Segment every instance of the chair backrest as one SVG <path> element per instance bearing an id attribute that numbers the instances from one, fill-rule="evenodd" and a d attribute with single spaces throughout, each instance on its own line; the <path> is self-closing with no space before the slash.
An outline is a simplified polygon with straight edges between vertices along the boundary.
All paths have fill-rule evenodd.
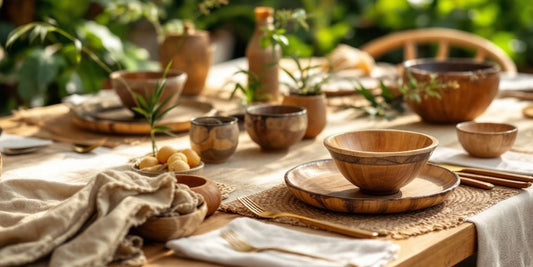
<path id="1" fill-rule="evenodd" d="M 365 51 L 375 58 L 377 58 L 394 50 L 403 47 L 404 55 L 403 53 L 404 60 L 417 58 L 417 45 L 422 44 L 438 43 L 438 49 L 435 57 L 438 59 L 444 59 L 448 57 L 451 46 L 476 50 L 475 60 L 481 61 L 488 58 L 498 63 L 503 71 L 509 73 L 513 74 L 517 72 L 516 66 L 509 56 L 500 48 L 488 40 L 466 32 L 452 29 L 442 28 L 428 28 L 424 29 L 409 30 L 390 34 L 376 39 L 362 46 L 361 50 Z"/>

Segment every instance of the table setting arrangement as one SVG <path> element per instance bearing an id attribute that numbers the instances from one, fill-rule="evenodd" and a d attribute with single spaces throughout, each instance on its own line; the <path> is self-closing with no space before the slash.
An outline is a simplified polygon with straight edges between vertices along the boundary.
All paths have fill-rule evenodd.
<path id="1" fill-rule="evenodd" d="M 382 266 L 394 263 L 402 248 L 395 242 L 456 227 L 468 221 L 475 223 L 478 232 L 479 262 L 502 261 L 502 256 L 515 264 L 528 257 L 508 259 L 512 249 L 501 249 L 501 256 L 489 253 L 506 245 L 505 239 L 490 236 L 494 228 L 506 232 L 498 223 L 507 220 L 506 227 L 515 236 L 532 221 L 531 214 L 521 217 L 533 203 L 533 155 L 514 151 L 512 146 L 533 128 L 494 121 L 483 115 L 498 94 L 499 75 L 495 65 L 461 60 L 439 61 L 417 60 L 404 63 L 403 81 L 409 85 L 403 93 L 413 97 L 406 101 L 413 111 L 402 120 L 388 122 L 354 119 L 348 110 L 332 112 L 329 108 L 327 126 L 312 138 L 304 138 L 311 117 L 305 107 L 280 103 L 262 103 L 245 107 L 241 130 L 237 119 L 221 112 L 228 103 L 219 99 L 180 97 L 187 74 L 180 72 L 169 72 L 166 86 L 175 87 L 173 97 L 160 106 L 179 104 L 154 123 L 132 111 L 137 100 L 121 90 L 121 78 L 132 88 L 153 88 L 161 76 L 146 72 L 116 72 L 116 89 L 92 97 L 66 99 L 55 120 L 63 123 L 38 122 L 39 114 L 19 112 L 17 120 L 45 128 L 58 127 L 53 131 L 73 135 L 78 131 L 87 133 L 84 144 L 72 142 L 65 146 L 67 136 L 56 135 L 55 142 L 3 133 L 0 142 L 4 165 L 0 186 L 0 242 L 0 258 L 10 258 L 9 264 L 27 264 L 51 255 L 46 261 L 53 265 L 86 264 L 104 265 L 113 261 L 137 264 L 147 263 L 142 249 L 143 243 L 159 242 L 176 256 L 217 263 L 244 266 L 281 266 L 294 265 L 327 266 Z M 62 160 L 69 160 L 86 169 L 75 183 L 37 179 L 39 168 L 23 170 L 23 159 L 35 159 L 55 153 L 45 167 L 51 169 Z M 197 233 L 204 223 L 222 213 L 236 214 L 240 217 L 207 233 Z M 152 134 L 156 126 L 164 126 L 173 135 L 155 139 Z M 280 225 L 323 230 L 332 236 L 316 235 Z M 38 228 L 45 225 L 37 235 L 24 234 L 25 227 Z M 33 199 L 36 205 L 18 206 L 10 202 L 21 203 L 26 199 Z M 532 235 L 521 235 L 519 241 L 531 244 Z M 505 209 L 514 219 L 493 215 Z M 24 236 L 24 241 L 8 241 L 10 236 Z M 95 251 L 79 250 L 79 246 L 94 247 Z M 432 98 L 435 88 L 439 88 L 440 98 Z M 419 124 L 411 130 L 398 129 L 413 124 Z M 32 191 L 34 187 L 53 190 Z M 56 175 L 67 166 L 59 166 Z M 497 216 L 488 221 L 485 216 Z M 152 153 L 147 145 L 151 141 Z"/>

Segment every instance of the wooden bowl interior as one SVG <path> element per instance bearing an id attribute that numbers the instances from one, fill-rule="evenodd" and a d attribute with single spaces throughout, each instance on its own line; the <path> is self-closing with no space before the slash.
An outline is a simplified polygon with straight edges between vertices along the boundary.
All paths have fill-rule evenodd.
<path id="1" fill-rule="evenodd" d="M 414 150 L 425 148 L 433 144 L 433 140 L 427 136 L 409 132 L 385 131 L 361 131 L 359 132 L 351 132 L 338 135 L 328 140 L 330 145 L 339 149 L 366 152 L 398 152 Z"/>
<path id="2" fill-rule="evenodd" d="M 163 76 L 163 72 L 143 71 L 133 71 L 131 72 L 118 72 L 112 75 L 112 78 L 121 78 L 128 81 L 131 80 L 138 80 L 136 81 L 143 80 L 156 81 L 162 78 Z M 183 74 L 183 72 L 177 71 L 169 71 L 166 76 L 168 78 L 172 78 L 177 77 Z"/>
<path id="3" fill-rule="evenodd" d="M 180 183 L 188 185 L 190 188 L 202 186 L 206 184 L 207 182 L 206 178 L 200 176 L 186 175 L 176 175 L 176 177 L 178 181 L 178 183 Z"/>
<path id="4" fill-rule="evenodd" d="M 262 116 L 280 117 L 300 115 L 304 115 L 306 109 L 298 106 L 284 105 L 265 105 L 263 106 L 256 106 L 247 108 L 246 112 L 251 115 Z"/>
<path id="5" fill-rule="evenodd" d="M 499 134 L 510 133 L 518 130 L 515 126 L 507 124 L 497 123 L 461 123 L 457 125 L 457 130 L 469 133 L 488 134 Z"/>
<path id="6" fill-rule="evenodd" d="M 417 63 L 413 63 L 415 64 L 408 67 L 417 70 L 421 70 L 431 72 L 474 72 L 494 69 L 493 65 L 486 63 L 480 62 L 466 61 L 459 60 L 455 61 L 433 61 Z"/>

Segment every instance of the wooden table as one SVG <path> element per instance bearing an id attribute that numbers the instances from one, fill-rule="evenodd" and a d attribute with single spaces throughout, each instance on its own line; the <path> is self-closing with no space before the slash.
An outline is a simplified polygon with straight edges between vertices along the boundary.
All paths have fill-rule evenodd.
<path id="1" fill-rule="evenodd" d="M 375 128 L 388 128 L 407 129 L 429 133 L 437 137 L 441 146 L 457 147 L 454 125 L 432 125 L 421 122 L 415 114 L 409 113 L 392 121 L 374 120 L 367 118 L 354 118 L 352 111 L 331 108 L 327 129 L 314 140 L 305 140 L 291 148 L 285 155 L 262 154 L 258 147 L 251 141 L 245 132 L 241 133 L 239 146 L 237 152 L 227 163 L 207 166 L 204 171 L 204 175 L 214 180 L 233 185 L 237 187 L 238 194 L 231 196 L 227 201 L 235 199 L 237 195 L 246 195 L 282 182 L 283 173 L 290 167 L 308 161 L 328 157 L 327 152 L 321 143 L 323 138 L 327 135 L 352 129 Z M 451 229 L 437 231 L 403 240 L 390 240 L 401 246 L 398 258 L 387 266 L 450 266 L 462 261 L 476 251 L 476 234 L 475 227 L 472 223 L 466 222 Z M 524 118 L 520 112 L 527 102 L 510 99 L 497 99 L 479 120 L 504 121 L 515 124 L 523 131 L 527 139 L 533 134 L 533 120 Z M 160 243 L 145 244 L 145 251 L 148 261 L 147 266 L 217 266 L 213 264 L 180 258 L 175 256 Z M 201 234 L 221 227 L 239 215 L 218 212 L 206 219 L 195 234 Z M 281 164 L 282 168 L 268 168 L 245 181 L 241 180 L 250 176 L 250 172 L 241 167 L 253 157 Z M 0 118 L 0 124 L 7 133 L 31 133 L 27 126 L 13 121 L 11 117 Z M 14 168 L 23 160 L 33 160 L 37 165 L 44 156 L 37 153 L 17 158 L 4 157 L 4 172 Z M 161 139 L 161 144 L 170 143 L 185 147 L 188 143 L 188 135 L 184 133 L 173 139 Z M 45 116 L 64 111 L 64 107 L 60 105 L 41 109 L 40 113 Z M 282 226 L 318 234 L 337 236 L 334 234 L 317 230 L 286 225 Z M 141 151 L 148 148 L 149 144 L 145 140 L 135 152 Z M 222 171 L 234 176 L 233 179 L 222 175 Z M 251 184 L 258 185 L 252 190 L 245 186 Z M 517 141 L 527 145 L 529 139 Z M 102 153 L 115 153 L 116 148 Z M 130 150 L 120 150 L 123 154 Z M 307 151 L 313 151 L 308 156 Z"/>

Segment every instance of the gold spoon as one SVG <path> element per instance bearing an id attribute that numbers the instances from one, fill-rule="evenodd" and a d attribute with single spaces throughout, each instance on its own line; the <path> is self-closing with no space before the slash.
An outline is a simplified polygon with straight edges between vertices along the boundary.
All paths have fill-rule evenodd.
<path id="1" fill-rule="evenodd" d="M 50 145 L 42 145 L 22 147 L 14 148 L 10 148 L 4 147 L 3 150 L 4 154 L 9 155 L 15 155 L 31 153 L 36 151 L 39 149 L 46 147 L 54 147 L 65 148 L 65 143 L 55 143 Z M 84 143 L 80 143 L 66 144 L 68 149 L 70 149 L 75 152 L 83 154 L 88 153 L 92 151 L 96 148 L 103 145 L 107 140 L 107 138 L 102 138 L 98 142 L 91 144 Z"/>

